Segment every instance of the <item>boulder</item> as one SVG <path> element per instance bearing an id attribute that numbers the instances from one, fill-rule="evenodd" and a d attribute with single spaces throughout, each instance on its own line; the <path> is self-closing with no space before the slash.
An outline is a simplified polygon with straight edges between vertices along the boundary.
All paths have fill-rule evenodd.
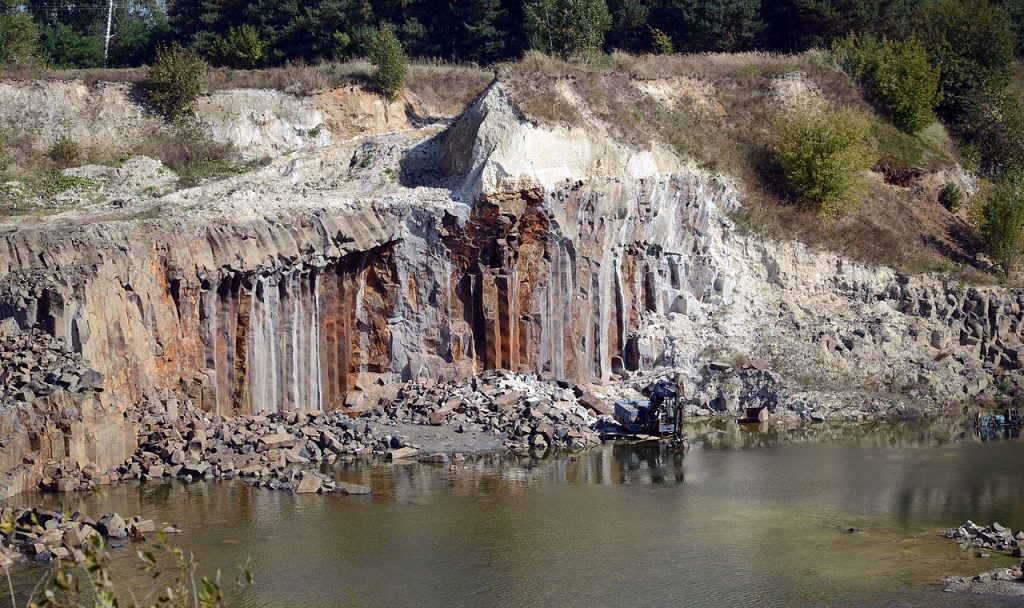
<path id="1" fill-rule="evenodd" d="M 320 479 L 314 475 L 308 472 L 306 472 L 299 483 L 293 490 L 295 494 L 299 494 L 316 493 L 322 488 L 322 483 Z"/>

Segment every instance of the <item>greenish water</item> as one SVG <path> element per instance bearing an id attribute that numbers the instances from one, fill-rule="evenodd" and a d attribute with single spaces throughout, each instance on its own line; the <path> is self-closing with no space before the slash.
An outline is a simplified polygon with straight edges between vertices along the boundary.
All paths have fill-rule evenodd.
<path id="1" fill-rule="evenodd" d="M 139 513 L 186 529 L 174 542 L 193 549 L 205 569 L 230 570 L 249 559 L 256 582 L 238 602 L 247 607 L 324 606 L 753 606 L 1020 606 L 1022 600 L 945 594 L 937 581 L 945 574 L 970 574 L 1015 562 L 1006 556 L 982 561 L 937 534 L 968 519 L 1024 526 L 1024 443 L 1017 439 L 983 442 L 964 432 L 959 420 L 934 424 L 850 429 L 810 427 L 787 431 L 704 427 L 694 430 L 694 446 L 684 455 L 643 447 L 607 446 L 581 454 L 538 459 L 480 456 L 452 468 L 427 465 L 343 465 L 333 470 L 340 478 L 372 485 L 373 497 L 299 496 L 250 488 L 241 482 L 129 484 L 90 496 L 21 496 L 15 502 L 77 508 L 96 516 L 112 509 L 126 515 Z M 146 589 L 131 545 L 114 551 L 116 572 L 138 591 Z M 30 565 L 16 568 L 17 587 L 24 591 L 37 579 L 44 567 Z"/>

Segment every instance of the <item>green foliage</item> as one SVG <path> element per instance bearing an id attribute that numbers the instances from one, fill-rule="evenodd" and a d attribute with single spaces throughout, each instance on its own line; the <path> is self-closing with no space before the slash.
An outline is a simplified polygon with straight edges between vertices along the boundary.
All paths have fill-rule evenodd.
<path id="1" fill-rule="evenodd" d="M 205 62 L 193 51 L 175 44 L 158 50 L 153 64 L 147 71 L 146 76 L 141 84 L 141 88 L 148 102 L 153 109 L 167 119 L 173 121 L 178 120 L 191 114 L 195 103 L 201 93 L 203 78 L 206 68 Z"/>
<path id="2" fill-rule="evenodd" d="M 956 119 L 964 115 L 970 100 L 1002 92 L 1011 80 L 1014 55 L 1014 42 L 1006 14 L 987 0 L 941 0 L 937 3 L 928 5 L 920 20 L 918 31 L 927 49 L 931 62 L 941 69 L 942 110 L 947 117 Z"/>
<path id="3" fill-rule="evenodd" d="M 124 18 L 120 20 L 110 47 L 109 65 L 125 67 L 149 64 L 155 59 L 156 50 L 162 46 L 166 46 L 171 32 L 166 16 L 159 12 L 155 12 L 147 18 L 134 17 Z"/>
<path id="4" fill-rule="evenodd" d="M 32 608 L 115 608 L 122 605 L 137 608 L 222 608 L 230 598 L 252 585 L 252 575 L 247 567 L 241 568 L 234 583 L 225 588 L 219 571 L 212 577 L 197 577 L 198 564 L 192 553 L 172 546 L 160 531 L 156 544 L 146 546 L 137 552 L 142 571 L 151 579 L 157 581 L 160 590 L 155 596 L 137 597 L 132 589 L 126 589 L 114 579 L 111 568 L 111 558 L 100 536 L 95 534 L 82 548 L 85 560 L 80 566 L 60 559 L 46 572 L 39 586 L 43 590 L 38 602 L 32 597 L 26 605 Z"/>
<path id="5" fill-rule="evenodd" d="M 963 192 L 959 186 L 953 182 L 948 182 L 939 193 L 939 202 L 952 213 L 958 213 L 962 207 L 964 196 Z"/>
<path id="6" fill-rule="evenodd" d="M 772 152 L 787 186 L 802 205 L 812 208 L 823 218 L 839 217 L 863 197 L 866 190 L 866 173 L 877 160 L 875 142 L 870 139 L 870 124 L 866 117 L 848 108 L 833 109 L 820 102 L 807 101 L 787 110 L 778 118 L 773 126 Z"/>
<path id="7" fill-rule="evenodd" d="M 611 24 L 611 18 L 605 0 L 526 0 L 523 7 L 526 20 L 526 31 L 531 48 L 549 54 L 568 58 L 572 57 L 586 58 L 602 50 L 605 35 Z"/>
<path id="8" fill-rule="evenodd" d="M 397 99 L 405 83 L 408 69 L 408 60 L 398 39 L 390 27 L 384 26 L 377 30 L 368 42 L 367 49 L 370 61 L 375 66 L 375 70 L 371 76 L 371 81 L 385 96 L 390 101 Z"/>
<path id="9" fill-rule="evenodd" d="M 0 65 L 22 65 L 31 63 L 37 59 L 40 35 L 39 28 L 28 13 L 15 10 L 10 12 L 0 14 Z"/>
<path id="10" fill-rule="evenodd" d="M 258 30 L 250 24 L 245 24 L 239 27 L 230 28 L 226 36 L 217 40 L 215 54 L 219 63 L 228 67 L 239 69 L 253 69 L 260 66 L 265 60 L 267 55 L 268 45 L 266 41 L 260 37 Z"/>
<path id="11" fill-rule="evenodd" d="M 9 168 L 12 162 L 12 154 L 10 154 L 8 137 L 6 133 L 0 131 L 0 176 L 2 176 Z"/>
<path id="12" fill-rule="evenodd" d="M 877 98 L 896 126 L 909 133 L 917 132 L 933 121 L 933 110 L 942 98 L 939 89 L 940 69 L 930 65 L 924 45 L 916 36 L 900 41 L 878 40 L 870 34 L 859 36 L 852 34 L 833 44 L 833 53 L 846 70 L 853 75 L 864 80 L 873 96 Z"/>
<path id="13" fill-rule="evenodd" d="M 1018 95 L 1004 91 L 999 93 L 973 95 L 965 104 L 965 112 L 957 126 L 959 134 L 971 144 L 979 156 L 979 169 L 983 172 L 991 175 L 1010 170 L 1024 170 L 1024 103 Z"/>
<path id="14" fill-rule="evenodd" d="M 673 44 L 671 39 L 667 34 L 656 28 L 651 28 L 652 48 L 653 53 L 657 55 L 665 55 L 672 54 L 674 50 Z"/>
<path id="15" fill-rule="evenodd" d="M 1004 174 L 984 196 L 982 209 L 980 230 L 990 255 L 1007 276 L 1014 271 L 1024 251 L 1024 174 L 1018 171 Z"/>
<path id="16" fill-rule="evenodd" d="M 67 137 L 61 136 L 48 152 L 48 155 L 58 167 L 63 168 L 74 166 L 79 160 L 81 156 L 81 149 L 79 144 L 75 141 Z"/>
<path id="17" fill-rule="evenodd" d="M 711 2 L 704 0 L 675 0 L 671 2 L 652 3 L 652 17 L 650 22 L 665 28 L 672 40 L 676 41 L 676 47 L 683 52 L 734 52 L 755 48 L 764 27 L 760 17 L 762 0 L 718 0 Z"/>
<path id="18" fill-rule="evenodd" d="M 55 27 L 47 28 L 43 30 L 40 48 L 41 55 L 45 57 L 50 65 L 57 69 L 85 69 L 102 67 L 104 63 L 104 52 L 103 43 L 99 36 L 82 34 L 65 24 L 59 24 Z"/>

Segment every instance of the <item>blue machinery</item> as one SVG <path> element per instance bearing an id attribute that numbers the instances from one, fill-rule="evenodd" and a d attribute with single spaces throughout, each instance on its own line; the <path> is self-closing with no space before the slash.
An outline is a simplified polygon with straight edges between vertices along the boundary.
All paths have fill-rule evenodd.
<path id="1" fill-rule="evenodd" d="M 662 380 L 656 384 L 648 400 L 627 400 L 615 402 L 613 418 L 627 433 L 635 435 L 646 435 L 652 438 L 670 436 L 677 440 L 683 440 L 683 410 L 679 384 L 668 380 Z"/>

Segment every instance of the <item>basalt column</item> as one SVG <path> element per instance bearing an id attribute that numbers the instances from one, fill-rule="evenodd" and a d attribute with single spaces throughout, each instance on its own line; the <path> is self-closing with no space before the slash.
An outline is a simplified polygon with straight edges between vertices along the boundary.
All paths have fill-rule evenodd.
<path id="1" fill-rule="evenodd" d="M 217 412 L 263 413 L 281 411 L 317 411 L 343 407 L 361 372 L 386 372 L 390 358 L 386 320 L 391 313 L 391 268 L 384 254 L 379 252 L 346 258 L 322 267 L 303 265 L 254 276 L 230 275 L 204 292 L 200 306 L 208 374 L 213 381 Z"/>

